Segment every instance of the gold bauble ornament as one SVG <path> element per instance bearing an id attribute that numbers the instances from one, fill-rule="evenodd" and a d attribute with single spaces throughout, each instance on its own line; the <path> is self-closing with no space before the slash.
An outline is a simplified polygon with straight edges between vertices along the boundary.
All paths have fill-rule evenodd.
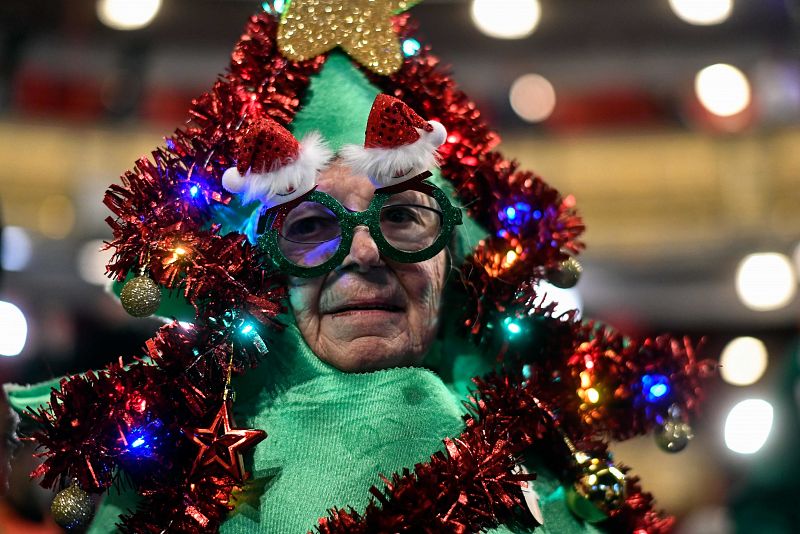
<path id="1" fill-rule="evenodd" d="M 590 523 L 598 523 L 606 520 L 611 512 L 619 508 L 624 503 L 626 496 L 626 486 L 625 475 L 609 461 L 591 457 L 582 453 L 575 453 L 578 470 L 578 477 L 574 484 L 567 490 L 566 501 L 571 511 L 579 517 Z"/>
<path id="2" fill-rule="evenodd" d="M 574 258 L 570 257 L 560 263 L 559 268 L 548 270 L 547 277 L 549 282 L 553 285 L 560 288 L 567 289 L 574 287 L 579 281 L 583 269 L 580 263 Z"/>
<path id="3" fill-rule="evenodd" d="M 289 59 L 301 61 L 313 58 L 339 46 L 356 61 L 376 73 L 386 75 L 396 72 L 402 64 L 401 47 L 391 21 L 392 15 L 406 10 L 421 0 L 302 0 L 292 0 L 282 18 L 278 34 L 278 45 L 283 55 Z"/>
<path id="4" fill-rule="evenodd" d="M 160 305 L 161 301 L 161 291 L 158 285 L 146 275 L 140 275 L 126 282 L 120 294 L 120 300 L 125 310 L 131 315 L 135 317 L 146 317 L 151 315 L 156 312 Z"/>
<path id="5" fill-rule="evenodd" d="M 90 496 L 76 484 L 73 485 L 59 492 L 51 503 L 51 511 L 53 519 L 58 525 L 67 530 L 81 530 L 86 528 L 92 520 L 94 513 L 94 504 Z"/>

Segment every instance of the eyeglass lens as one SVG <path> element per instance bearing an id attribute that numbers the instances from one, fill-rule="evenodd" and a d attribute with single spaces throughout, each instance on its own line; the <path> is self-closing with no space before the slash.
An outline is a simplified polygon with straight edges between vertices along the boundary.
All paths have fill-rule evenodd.
<path id="1" fill-rule="evenodd" d="M 342 239 L 342 232 L 339 218 L 325 206 L 316 202 L 303 202 L 291 210 L 286 216 L 279 230 L 278 245 L 285 258 L 293 264 L 303 267 L 314 267 L 322 264 L 333 256 L 339 247 Z M 404 252 L 417 252 L 432 246 L 441 233 L 443 225 L 442 209 L 433 197 L 416 191 L 409 190 L 394 194 L 386 200 L 381 208 L 379 216 L 380 231 L 388 243 L 393 247 Z"/>

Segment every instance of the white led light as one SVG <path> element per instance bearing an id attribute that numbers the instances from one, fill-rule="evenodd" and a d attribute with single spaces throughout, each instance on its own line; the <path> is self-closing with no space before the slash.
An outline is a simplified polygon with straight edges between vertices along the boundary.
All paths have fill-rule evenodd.
<path id="1" fill-rule="evenodd" d="M 510 89 L 509 98 L 512 109 L 525 121 L 534 123 L 546 120 L 552 113 L 556 104 L 556 95 L 552 84 L 543 76 L 536 74 L 526 74 L 514 81 Z"/>
<path id="2" fill-rule="evenodd" d="M 111 28 L 118 30 L 134 30 L 142 28 L 150 24 L 157 14 L 161 6 L 161 0 L 98 0 L 96 7 L 98 17 L 102 23 Z"/>
<path id="3" fill-rule="evenodd" d="M 33 249 L 31 240 L 27 231 L 21 227 L 13 226 L 9 226 L 2 229 L 1 240 L 2 238 L 2 247 L 0 250 L 0 261 L 2 261 L 2 269 L 8 271 L 20 271 L 24 269 L 30 261 Z"/>
<path id="4" fill-rule="evenodd" d="M 763 399 L 748 399 L 740 402 L 733 407 L 726 418 L 724 433 L 725 444 L 731 451 L 742 454 L 752 454 L 761 449 L 766 442 L 772 427 L 774 414 L 772 405 Z"/>
<path id="5" fill-rule="evenodd" d="M 728 19 L 733 9 L 733 0 L 669 0 L 670 6 L 675 14 L 684 21 L 696 25 L 712 25 L 721 23 Z"/>
<path id="6" fill-rule="evenodd" d="M 785 255 L 776 253 L 758 253 L 746 256 L 739 264 L 736 277 L 736 289 L 740 299 L 747 307 L 759 311 L 765 311 L 779 309 L 787 305 L 792 299 L 796 292 L 796 286 L 795 275 L 790 261 Z"/>
<path id="7" fill-rule="evenodd" d="M 723 379 L 730 384 L 741 386 L 753 384 L 761 377 L 767 368 L 768 356 L 766 347 L 762 341 L 753 337 L 738 337 L 729 342 L 723 350 L 720 359 L 720 372 Z"/>
<path id="8" fill-rule="evenodd" d="M 471 8 L 471 18 L 481 32 L 491 37 L 506 39 L 517 39 L 526 37 L 534 31 L 540 21 L 541 11 L 539 0 L 473 0 Z"/>
<path id="9" fill-rule="evenodd" d="M 698 100 L 709 112 L 722 117 L 732 116 L 743 111 L 751 102 L 751 91 L 748 79 L 738 68 L 727 64 L 715 64 L 705 68 L 698 72 L 695 78 L 695 90 Z"/>
<path id="10" fill-rule="evenodd" d="M 16 356 L 22 352 L 27 338 L 27 322 L 23 313 L 17 306 L 8 302 L 0 301 L 0 356 Z"/>

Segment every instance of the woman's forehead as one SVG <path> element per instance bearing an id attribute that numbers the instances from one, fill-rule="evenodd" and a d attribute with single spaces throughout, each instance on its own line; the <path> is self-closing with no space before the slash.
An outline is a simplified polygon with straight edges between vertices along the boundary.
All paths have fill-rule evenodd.
<path id="1" fill-rule="evenodd" d="M 349 210 L 360 211 L 366 210 L 374 195 L 375 188 L 366 175 L 354 173 L 350 167 L 339 161 L 335 161 L 318 176 L 318 190 L 332 196 Z"/>

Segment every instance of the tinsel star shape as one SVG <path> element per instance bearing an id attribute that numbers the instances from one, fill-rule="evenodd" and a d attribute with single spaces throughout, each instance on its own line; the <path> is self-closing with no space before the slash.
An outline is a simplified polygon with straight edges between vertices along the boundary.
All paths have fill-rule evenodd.
<path id="1" fill-rule="evenodd" d="M 231 414 L 230 403 L 225 401 L 209 427 L 196 429 L 186 432 L 188 436 L 200 447 L 192 468 L 192 474 L 199 466 L 206 467 L 216 463 L 234 478 L 237 482 L 242 483 L 246 477 L 242 465 L 241 450 L 251 447 L 266 438 L 266 434 L 263 430 L 243 429 L 233 428 L 234 424 Z"/>
<path id="2" fill-rule="evenodd" d="M 355 60 L 376 73 L 386 75 L 396 72 L 402 64 L 401 48 L 392 25 L 391 16 L 406 10 L 422 0 L 292 0 L 283 16 L 278 34 L 279 47 L 285 57 L 299 61 L 315 57 L 339 46 Z"/>

